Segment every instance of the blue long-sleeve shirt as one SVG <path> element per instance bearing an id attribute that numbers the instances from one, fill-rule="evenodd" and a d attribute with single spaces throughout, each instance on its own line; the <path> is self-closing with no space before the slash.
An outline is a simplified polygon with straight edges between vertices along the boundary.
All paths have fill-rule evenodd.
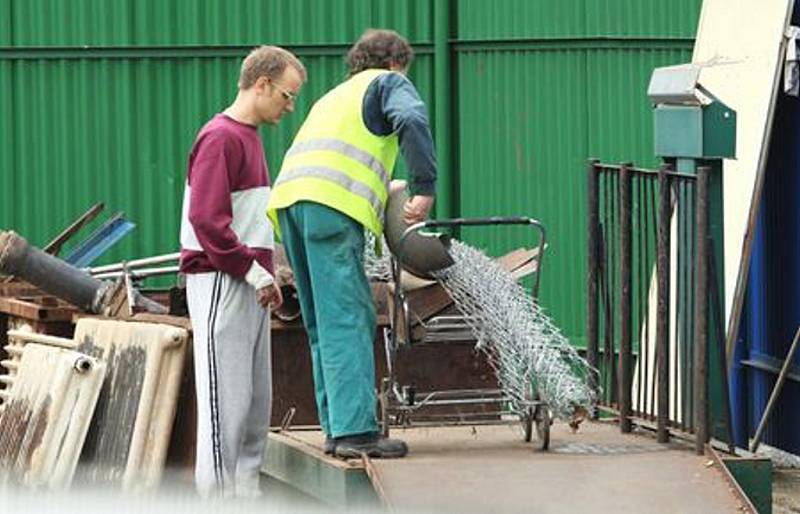
<path id="1" fill-rule="evenodd" d="M 425 106 L 413 84 L 401 73 L 387 73 L 376 78 L 368 87 L 362 106 L 362 115 L 366 126 L 374 135 L 385 136 L 394 132 L 398 133 L 400 149 L 409 169 L 408 187 L 411 194 L 431 196 L 435 194 L 437 167 L 432 136 Z"/>

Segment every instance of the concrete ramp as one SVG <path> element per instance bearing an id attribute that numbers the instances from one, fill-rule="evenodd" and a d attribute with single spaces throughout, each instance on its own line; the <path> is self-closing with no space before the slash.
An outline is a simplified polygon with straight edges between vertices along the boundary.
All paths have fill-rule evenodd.
<path id="1" fill-rule="evenodd" d="M 466 427 L 396 430 L 392 434 L 407 440 L 412 451 L 407 459 L 371 461 L 386 503 L 396 511 L 423 511 L 572 513 L 576 512 L 705 514 L 741 512 L 740 503 L 715 465 L 708 458 L 696 456 L 685 446 L 659 444 L 647 435 L 621 435 L 615 425 L 599 423 L 584 423 L 576 435 L 564 424 L 553 425 L 550 452 L 538 452 L 522 441 L 521 431 L 512 426 Z"/>
<path id="2" fill-rule="evenodd" d="M 690 445 L 678 443 L 660 446 L 649 434 L 622 435 L 615 424 L 586 422 L 575 435 L 566 425 L 558 423 L 552 427 L 550 452 L 535 451 L 533 444 L 523 442 L 521 428 L 516 426 L 444 427 L 392 430 L 392 436 L 406 439 L 411 450 L 407 458 L 395 460 L 336 461 L 322 454 L 323 435 L 318 431 L 296 431 L 270 435 L 269 462 L 264 471 L 279 478 L 293 476 L 288 482 L 325 501 L 332 501 L 337 494 L 329 489 L 322 494 L 313 494 L 313 483 L 319 484 L 319 471 L 310 474 L 308 461 L 333 471 L 337 466 L 343 476 L 359 471 L 368 475 L 378 500 L 392 512 L 520 512 L 541 514 L 587 512 L 623 514 L 629 513 L 702 514 L 746 512 L 746 505 L 726 480 L 724 473 L 712 459 L 695 455 Z M 355 505 L 341 494 L 338 505 Z M 291 461 L 282 457 L 289 450 L 295 453 Z M 334 481 L 325 480 L 328 489 Z M 304 472 L 291 474 L 293 468 Z"/>

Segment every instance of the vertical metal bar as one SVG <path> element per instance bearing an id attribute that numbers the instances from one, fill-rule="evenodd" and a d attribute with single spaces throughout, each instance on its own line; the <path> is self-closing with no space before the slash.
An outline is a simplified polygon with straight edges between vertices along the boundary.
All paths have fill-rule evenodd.
<path id="1" fill-rule="evenodd" d="M 613 315 L 614 295 L 612 290 L 614 265 L 614 243 L 613 238 L 615 223 L 614 219 L 615 211 L 613 202 L 615 187 L 613 170 L 604 167 L 603 179 L 604 183 L 604 238 L 601 245 L 603 255 L 602 260 L 603 266 L 602 285 L 604 292 L 604 332 L 603 383 L 607 404 L 611 406 L 616 403 L 616 397 L 613 379 L 614 375 L 614 319 Z"/>
<path id="2" fill-rule="evenodd" d="M 590 159 L 587 166 L 588 213 L 587 258 L 587 360 L 592 370 L 598 370 L 598 330 L 599 326 L 598 309 L 599 227 L 599 194 L 598 159 Z M 595 372 L 591 370 L 590 385 L 596 392 L 598 384 L 598 378 Z"/>
<path id="3" fill-rule="evenodd" d="M 657 259 L 656 263 L 657 275 L 656 353 L 657 379 L 657 440 L 662 443 L 668 442 L 669 436 L 667 427 L 669 420 L 669 357 L 670 285 L 670 263 L 671 241 L 670 225 L 671 207 L 671 189 L 670 178 L 667 172 L 669 165 L 662 165 L 659 171 L 658 179 L 659 187 L 659 210 L 657 230 Z"/>
<path id="4" fill-rule="evenodd" d="M 722 310 L 722 304 L 716 267 L 714 247 L 710 243 L 708 255 L 708 270 L 711 296 L 713 321 L 715 329 L 718 360 L 718 364 L 720 367 L 723 410 L 728 446 L 730 453 L 735 453 L 735 448 L 732 423 L 732 417 L 726 354 L 726 344 L 724 330 L 724 324 Z"/>
<path id="5" fill-rule="evenodd" d="M 624 434 L 632 430 L 631 416 L 632 407 L 631 402 L 631 324 L 631 312 L 632 308 L 631 285 L 632 280 L 631 265 L 632 256 L 631 247 L 632 236 L 631 211 L 632 204 L 631 193 L 631 178 L 629 164 L 623 164 L 620 169 L 619 186 L 620 219 L 619 223 L 620 245 L 619 265 L 620 293 L 620 327 L 619 374 L 620 429 Z"/>
<path id="6" fill-rule="evenodd" d="M 608 365 L 608 355 L 613 353 L 613 335 L 612 298 L 609 283 L 611 279 L 611 256 L 613 252 L 609 251 L 611 244 L 611 226 L 613 222 L 610 196 L 609 191 L 612 178 L 608 170 L 603 169 L 601 176 L 603 180 L 603 215 L 602 238 L 600 242 L 601 282 L 603 301 L 604 343 L 603 342 L 604 355 L 602 361 L 602 374 L 604 397 L 608 406 L 613 401 L 613 391 L 608 382 L 611 371 Z"/>
<path id="7" fill-rule="evenodd" d="M 688 302 L 686 313 L 689 320 L 687 324 L 687 336 L 684 348 L 687 352 L 686 361 L 686 379 L 688 386 L 686 397 L 688 401 L 687 417 L 690 421 L 690 430 L 696 431 L 694 408 L 695 395 L 694 390 L 695 383 L 693 374 L 696 349 L 694 342 L 695 311 L 697 300 L 693 286 L 696 286 L 697 275 L 694 263 L 697 255 L 696 240 L 696 200 L 697 190 L 695 182 L 693 187 L 687 187 L 687 198 L 686 205 L 689 211 L 687 218 L 687 245 L 688 251 L 686 265 L 688 277 L 687 281 L 686 292 Z M 691 182 L 687 185 L 692 186 Z"/>
<path id="8" fill-rule="evenodd" d="M 439 173 L 438 177 L 439 184 L 436 205 L 438 218 L 453 218 L 456 212 L 453 196 L 455 190 L 454 185 L 455 180 L 454 169 L 451 165 L 452 156 L 450 143 L 451 139 L 451 120 L 453 105 L 455 101 L 451 85 L 451 52 L 450 43 L 452 6 L 450 0 L 439 0 L 434 3 L 434 84 L 435 100 L 434 104 L 435 112 L 435 138 Z"/>
<path id="9" fill-rule="evenodd" d="M 675 386 L 672 391 L 672 427 L 682 427 L 678 420 L 681 411 L 681 399 L 678 392 L 682 392 L 682 387 L 680 371 L 681 356 L 682 354 L 680 345 L 681 337 L 681 320 L 683 316 L 683 306 L 681 303 L 681 274 L 682 266 L 680 221 L 681 223 L 680 206 L 680 190 L 681 184 L 680 180 L 674 180 L 674 186 L 670 189 L 670 193 L 673 197 L 673 210 L 677 227 L 677 238 L 675 250 L 676 263 L 675 264 L 675 351 L 672 357 L 672 367 L 675 378 Z"/>
<path id="10" fill-rule="evenodd" d="M 651 420 L 655 420 L 655 396 L 648 394 L 655 381 L 655 363 L 651 370 L 650 358 L 655 356 L 655 349 L 650 337 L 649 297 L 652 273 L 651 246 L 650 233 L 657 229 L 655 224 L 649 224 L 649 216 L 652 205 L 650 194 L 653 177 L 649 176 L 642 182 L 641 221 L 642 254 L 640 258 L 640 299 L 641 305 L 638 325 L 637 329 L 643 333 L 644 337 L 634 336 L 639 339 L 639 359 L 645 363 L 643 367 L 645 378 L 642 394 L 646 408 L 647 418 Z"/>
<path id="11" fill-rule="evenodd" d="M 655 255 L 655 259 L 657 259 L 658 201 L 657 203 L 658 193 L 657 189 L 658 183 L 658 176 L 651 180 L 650 179 L 648 200 L 649 204 L 649 212 L 651 216 L 651 226 L 653 227 L 649 241 L 649 248 L 652 248 Z M 657 418 L 656 406 L 657 396 L 657 380 L 655 379 L 650 382 L 650 398 L 652 399 L 651 412 L 652 420 Z M 655 339 L 652 345 L 654 357 L 654 367 L 653 372 L 656 373 L 657 367 L 657 351 Z M 649 296 L 648 298 L 648 314 L 650 307 Z M 649 326 L 649 315 L 648 318 L 648 334 L 650 333 Z M 651 263 L 648 253 L 648 263 Z M 654 260 L 654 265 L 658 265 Z M 651 265 L 649 269 L 654 269 Z M 648 337 L 648 345 L 650 341 Z"/>
<path id="12" fill-rule="evenodd" d="M 609 387 L 615 408 L 619 409 L 619 393 L 617 379 L 617 367 L 616 362 L 619 343 L 616 324 L 612 313 L 614 308 L 618 305 L 619 292 L 617 290 L 619 272 L 618 267 L 619 258 L 618 254 L 619 226 L 619 172 L 610 171 L 611 193 L 610 198 L 611 205 L 610 210 L 611 223 L 609 228 L 610 238 L 607 248 L 609 252 L 609 288 L 611 301 L 609 305 L 611 310 L 609 314 L 610 324 L 610 336 L 611 350 L 607 355 L 607 368 L 609 372 Z"/>
<path id="13" fill-rule="evenodd" d="M 709 167 L 699 167 L 697 171 L 696 212 L 695 285 L 694 353 L 694 410 L 696 431 L 695 450 L 698 455 L 702 455 L 709 436 L 708 423 L 708 385 L 707 376 L 708 364 L 707 360 L 708 310 L 708 284 L 707 275 L 708 253 L 708 212 L 709 204 L 708 185 Z"/>
<path id="14" fill-rule="evenodd" d="M 691 413 L 687 412 L 686 406 L 689 403 L 687 397 L 689 389 L 688 381 L 686 376 L 688 367 L 687 356 L 688 327 L 690 322 L 689 309 L 689 301 L 686 292 L 689 280 L 687 270 L 688 266 L 689 248 L 687 237 L 687 185 L 685 180 L 679 180 L 677 189 L 678 237 L 677 255 L 678 259 L 678 300 L 677 304 L 678 314 L 678 342 L 677 346 L 679 362 L 676 368 L 676 379 L 680 384 L 680 394 L 677 408 L 680 415 L 680 430 L 687 430 L 691 425 L 690 419 Z"/>
<path id="15" fill-rule="evenodd" d="M 636 175 L 636 182 L 637 187 L 636 194 L 637 201 L 636 220 L 637 224 L 636 231 L 638 238 L 638 245 L 636 253 L 636 263 L 637 279 L 636 296 L 638 312 L 634 326 L 636 330 L 633 334 L 639 348 L 637 361 L 639 370 L 639 379 L 636 389 L 636 404 L 638 408 L 638 415 L 647 418 L 650 413 L 647 407 L 647 384 L 649 383 L 647 359 L 648 355 L 647 320 L 646 312 L 647 298 L 647 274 L 646 270 L 647 264 L 647 205 L 644 192 L 647 183 L 645 175 Z"/>

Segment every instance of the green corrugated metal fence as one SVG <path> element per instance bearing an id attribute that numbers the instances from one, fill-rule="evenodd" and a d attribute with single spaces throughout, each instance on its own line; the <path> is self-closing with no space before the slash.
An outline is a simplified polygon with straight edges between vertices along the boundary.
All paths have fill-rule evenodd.
<path id="1" fill-rule="evenodd" d="M 452 190 L 441 194 L 451 199 L 452 215 L 527 214 L 543 220 L 549 230 L 550 248 L 543 275 L 541 301 L 575 344 L 582 344 L 584 312 L 584 162 L 589 155 L 610 162 L 629 159 L 652 167 L 651 116 L 644 90 L 653 67 L 689 61 L 701 0 L 406 0 L 271 0 L 146 0 L 110 2 L 103 0 L 0 0 L 0 227 L 11 227 L 41 245 L 97 200 L 127 213 L 139 226 L 106 261 L 175 251 L 186 159 L 196 129 L 234 98 L 238 64 L 251 46 L 263 43 L 284 45 L 299 53 L 310 73 L 294 113 L 277 127 L 262 129 L 271 172 L 278 170 L 281 156 L 313 100 L 344 77 L 343 55 L 351 42 L 369 25 L 393 28 L 408 36 L 419 55 L 411 72 L 437 125 L 436 112 L 452 121 L 436 147 L 449 153 Z M 512 228 L 487 232 L 467 231 L 464 237 L 496 253 L 524 244 L 525 232 Z M 450 61 L 449 87 L 436 87 L 434 48 L 444 48 Z M 437 39 L 433 13 L 449 16 L 445 38 Z"/>

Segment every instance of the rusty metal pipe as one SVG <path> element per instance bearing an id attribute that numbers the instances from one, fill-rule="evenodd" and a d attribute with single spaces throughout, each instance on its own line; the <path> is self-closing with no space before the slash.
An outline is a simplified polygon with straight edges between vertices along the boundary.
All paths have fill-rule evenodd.
<path id="1" fill-rule="evenodd" d="M 77 268 L 56 257 L 52 256 L 29 244 L 23 237 L 12 231 L 0 231 L 0 273 L 17 276 L 46 292 L 64 300 L 84 310 L 96 313 L 101 312 L 104 294 L 110 289 L 111 285 L 88 275 Z"/>
<path id="2" fill-rule="evenodd" d="M 31 245 L 22 237 L 12 231 L 0 231 L 0 273 L 16 276 L 37 287 L 43 291 L 66 301 L 83 310 L 99 314 L 103 313 L 114 287 L 113 283 L 100 280 L 56 257 L 50 255 Z M 134 303 L 150 312 L 164 314 L 168 312 L 166 308 L 142 295 L 137 291 L 133 291 Z"/>

